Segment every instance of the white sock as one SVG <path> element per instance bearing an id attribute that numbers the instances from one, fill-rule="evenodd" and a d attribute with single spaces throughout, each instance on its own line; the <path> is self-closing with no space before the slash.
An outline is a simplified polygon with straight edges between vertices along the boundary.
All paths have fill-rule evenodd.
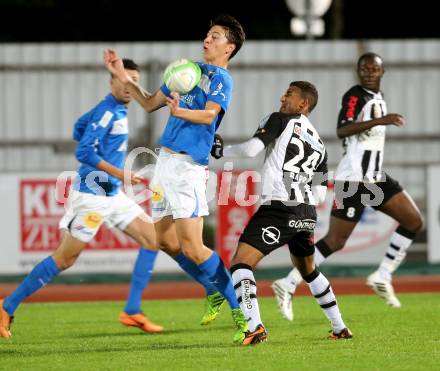
<path id="1" fill-rule="evenodd" d="M 413 241 L 413 234 L 399 227 L 393 234 L 390 239 L 390 243 L 383 258 L 378 270 L 382 278 L 391 282 L 392 274 L 401 264 L 406 256 L 407 250 Z"/>
<path id="2" fill-rule="evenodd" d="M 288 287 L 288 291 L 292 294 L 295 292 L 296 288 L 303 280 L 301 275 L 298 269 L 294 267 L 284 279 L 284 281 L 287 287 Z"/>
<path id="3" fill-rule="evenodd" d="M 338 333 L 343 330 L 346 326 L 344 323 L 336 301 L 336 299 L 329 282 L 323 274 L 315 270 L 313 273 L 306 277 L 312 279 L 308 284 L 311 292 L 315 297 L 319 305 L 320 305 L 326 316 L 331 322 L 332 328 L 335 333 Z"/>
<path id="4" fill-rule="evenodd" d="M 296 288 L 303 280 L 302 276 L 297 268 L 293 268 L 289 273 L 284 279 L 285 284 L 287 285 L 289 292 L 294 293 L 296 289 Z M 315 266 L 319 266 L 326 258 L 323 256 L 319 250 L 315 248 L 314 256 L 314 260 Z"/>
<path id="5" fill-rule="evenodd" d="M 316 248 L 315 247 L 314 258 L 314 262 L 316 267 L 318 267 L 322 262 L 326 260 L 326 256 L 325 258 L 320 251 Z"/>
<path id="6" fill-rule="evenodd" d="M 248 322 L 249 330 L 254 332 L 258 325 L 262 323 L 260 315 L 258 302 L 256 294 L 257 290 L 254 276 L 252 270 L 243 268 L 235 270 L 232 274 L 232 278 L 237 299 L 240 305 L 240 307 L 244 315 Z"/>

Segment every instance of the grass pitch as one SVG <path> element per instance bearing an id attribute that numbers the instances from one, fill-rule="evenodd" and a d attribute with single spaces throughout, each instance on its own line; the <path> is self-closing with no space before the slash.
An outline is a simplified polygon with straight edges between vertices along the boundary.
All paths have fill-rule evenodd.
<path id="1" fill-rule="evenodd" d="M 185 370 L 338 370 L 435 370 L 440 366 L 440 294 L 401 294 L 402 309 L 394 309 L 387 306 L 377 296 L 339 296 L 338 300 L 345 321 L 354 333 L 353 341 L 331 341 L 326 339 L 329 324 L 313 298 L 309 297 L 294 298 L 295 319 L 292 323 L 280 318 L 274 298 L 260 298 L 260 307 L 263 320 L 269 332 L 268 342 L 251 347 L 234 346 L 231 341 L 234 331 L 229 309 L 224 307 L 220 316 L 211 325 L 203 327 L 198 324 L 203 311 L 203 300 L 155 301 L 144 302 L 144 309 L 153 320 L 165 326 L 167 331 L 159 334 L 144 334 L 137 329 L 120 326 L 116 319 L 123 305 L 122 302 L 41 304 L 23 304 L 16 314 L 16 320 L 13 326 L 13 338 L 9 340 L 0 339 L 0 370 L 159 370 L 164 371 Z"/>

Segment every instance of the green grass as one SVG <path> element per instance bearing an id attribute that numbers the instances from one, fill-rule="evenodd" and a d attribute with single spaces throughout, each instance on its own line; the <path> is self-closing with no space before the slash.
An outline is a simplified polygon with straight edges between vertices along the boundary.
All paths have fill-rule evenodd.
<path id="1" fill-rule="evenodd" d="M 403 308 L 397 310 L 387 307 L 377 296 L 339 296 L 339 302 L 345 321 L 354 332 L 353 341 L 330 341 L 326 339 L 329 326 L 316 302 L 310 297 L 299 297 L 294 299 L 295 319 L 291 323 L 282 319 L 272 298 L 260 298 L 260 307 L 264 322 L 269 332 L 268 342 L 252 347 L 239 347 L 232 344 L 233 328 L 229 310 L 225 308 L 214 323 L 206 327 L 198 326 L 204 306 L 202 300 L 156 301 L 144 302 L 144 308 L 152 319 L 166 326 L 166 331 L 160 334 L 146 334 L 134 329 L 120 326 L 116 320 L 122 306 L 122 302 L 43 304 L 25 304 L 16 312 L 16 321 L 13 326 L 13 338 L 9 340 L 0 339 L 0 370 L 7 370 L 198 370 L 356 370 L 405 370 L 438 369 L 440 362 L 440 294 L 401 294 Z"/>

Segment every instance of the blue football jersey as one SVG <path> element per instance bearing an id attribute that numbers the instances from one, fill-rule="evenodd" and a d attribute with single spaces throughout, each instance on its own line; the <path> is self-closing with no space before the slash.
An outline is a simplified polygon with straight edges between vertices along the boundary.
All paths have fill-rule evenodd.
<path id="1" fill-rule="evenodd" d="M 88 123 L 93 119 L 92 116 L 96 107 L 82 115 L 76 122 L 74 125 L 73 134 L 73 139 L 78 142 L 79 142 L 84 134 L 85 131 Z"/>
<path id="2" fill-rule="evenodd" d="M 201 69 L 202 73 L 199 84 L 188 93 L 181 96 L 179 106 L 183 108 L 198 110 L 204 110 L 207 101 L 215 102 L 221 106 L 221 110 L 217 116 L 210 125 L 201 124 L 197 124 L 172 116 L 169 117 L 164 131 L 160 139 L 160 144 L 177 152 L 184 152 L 190 155 L 194 161 L 202 165 L 208 165 L 208 158 L 213 142 L 214 135 L 219 126 L 230 103 L 233 86 L 232 78 L 227 70 L 217 66 L 197 62 Z M 170 90 L 163 84 L 160 89 L 166 96 L 170 96 Z"/>
<path id="3" fill-rule="evenodd" d="M 111 196 L 117 194 L 121 180 L 95 168 L 101 160 L 105 160 L 114 166 L 119 168 L 123 168 L 127 148 L 128 138 L 128 130 L 127 107 L 115 99 L 113 95 L 109 94 L 98 105 L 78 119 L 74 126 L 73 138 L 79 141 L 76 151 L 76 157 L 81 164 L 78 173 L 79 175 L 75 182 L 74 188 L 81 192 Z"/>

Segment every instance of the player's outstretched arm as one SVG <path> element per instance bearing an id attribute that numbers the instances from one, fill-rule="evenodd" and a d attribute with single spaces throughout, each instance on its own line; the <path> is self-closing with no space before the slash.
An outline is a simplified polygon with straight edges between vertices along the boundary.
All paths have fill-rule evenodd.
<path id="1" fill-rule="evenodd" d="M 108 162 L 104 160 L 101 160 L 96 167 L 97 167 L 98 170 L 101 170 L 123 181 L 125 181 L 124 177 L 128 179 L 132 185 L 137 184 L 143 181 L 145 179 L 141 176 L 136 174 L 131 171 L 123 169 L 116 167 Z"/>
<path id="2" fill-rule="evenodd" d="M 350 136 L 358 134 L 370 129 L 375 126 L 384 125 L 394 125 L 400 127 L 404 125 L 405 121 L 402 115 L 394 113 L 390 113 L 382 117 L 373 119 L 368 121 L 351 123 L 338 128 L 337 130 L 337 134 L 340 139 Z"/>
<path id="3" fill-rule="evenodd" d="M 133 98 L 148 112 L 152 112 L 166 105 L 166 96 L 159 90 L 152 94 L 141 87 L 137 82 L 133 81 L 124 68 L 122 60 L 114 49 L 104 49 L 104 63 L 110 73 L 117 78 L 123 83 L 125 84 Z"/>
<path id="4" fill-rule="evenodd" d="M 258 138 L 254 137 L 250 139 L 245 142 L 237 144 L 224 146 L 223 140 L 220 135 L 216 134 L 215 133 L 214 142 L 211 150 L 211 154 L 214 158 L 218 159 L 222 157 L 233 157 L 237 158 L 242 157 L 254 157 L 258 155 L 265 147 L 263 142 Z"/>

